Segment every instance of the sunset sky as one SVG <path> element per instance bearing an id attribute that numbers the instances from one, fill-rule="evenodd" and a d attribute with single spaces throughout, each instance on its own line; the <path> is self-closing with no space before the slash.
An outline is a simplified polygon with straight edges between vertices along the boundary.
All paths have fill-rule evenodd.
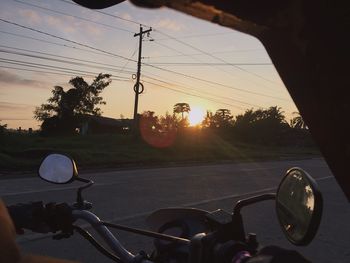
<path id="1" fill-rule="evenodd" d="M 0 0 L 0 118 L 2 124 L 7 123 L 10 128 L 38 128 L 39 123 L 33 119 L 33 109 L 50 98 L 52 86 L 59 85 L 69 89 L 68 80 L 76 76 L 82 76 L 89 82 L 100 72 L 113 74 L 113 81 L 102 94 L 108 104 L 102 107 L 104 116 L 119 118 L 121 114 L 126 118 L 131 118 L 133 113 L 134 95 L 132 74 L 136 73 L 136 64 L 138 48 L 138 39 L 133 36 L 138 32 L 140 22 L 146 30 L 150 25 L 153 29 L 149 38 L 145 37 L 143 44 L 143 52 L 142 81 L 146 91 L 140 96 L 139 111 L 151 110 L 159 114 L 172 113 L 173 105 L 179 102 L 185 102 L 198 111 L 210 110 L 214 112 L 220 108 L 229 108 L 234 116 L 250 108 L 281 106 L 288 119 L 297 110 L 262 45 L 253 37 L 167 9 L 150 10 L 138 8 L 127 2 L 97 12 L 75 5 L 72 1 L 64 0 L 46 1 L 34 0 L 30 1 Z"/>

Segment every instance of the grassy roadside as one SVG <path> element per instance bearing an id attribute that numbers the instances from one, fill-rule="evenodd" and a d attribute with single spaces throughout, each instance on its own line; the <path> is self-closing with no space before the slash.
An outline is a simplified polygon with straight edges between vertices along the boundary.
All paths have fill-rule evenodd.
<path id="1" fill-rule="evenodd" d="M 142 141 L 136 139 L 130 135 L 100 135 L 80 136 L 58 137 L 41 137 L 37 135 L 32 135 L 10 134 L 0 137 L 0 171 L 3 175 L 7 172 L 20 172 L 25 171 L 32 172 L 36 170 L 40 163 L 43 157 L 50 153 L 55 152 L 67 154 L 73 158 L 81 169 L 118 168 L 128 166 L 140 166 L 163 165 L 178 163 L 194 162 L 205 163 L 203 162 L 230 161 L 240 161 L 274 160 L 282 158 L 297 158 L 301 156 L 319 156 L 319 151 L 314 147 L 292 147 L 252 145 L 236 142 L 228 141 L 216 135 L 198 132 L 196 135 L 192 134 L 183 134 L 177 138 L 174 144 L 167 148 L 155 148 L 150 146 Z"/>

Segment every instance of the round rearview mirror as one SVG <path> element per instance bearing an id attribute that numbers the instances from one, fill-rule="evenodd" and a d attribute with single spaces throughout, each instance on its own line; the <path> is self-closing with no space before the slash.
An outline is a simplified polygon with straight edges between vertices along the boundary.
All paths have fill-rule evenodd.
<path id="1" fill-rule="evenodd" d="M 322 196 L 314 179 L 300 168 L 293 168 L 288 170 L 285 176 L 279 186 L 276 197 L 276 208 L 279 221 L 283 231 L 289 241 L 296 245 L 306 245 L 310 243 L 314 237 L 318 229 L 321 218 L 323 205 Z"/>
<path id="2" fill-rule="evenodd" d="M 38 173 L 40 178 L 47 181 L 52 183 L 63 184 L 71 182 L 77 175 L 77 170 L 75 162 L 70 158 L 64 155 L 58 154 L 50 154 L 43 160 L 39 168 Z"/>

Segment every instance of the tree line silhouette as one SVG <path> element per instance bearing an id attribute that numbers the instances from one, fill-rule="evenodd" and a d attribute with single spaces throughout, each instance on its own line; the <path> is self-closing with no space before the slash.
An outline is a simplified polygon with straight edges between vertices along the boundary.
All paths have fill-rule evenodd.
<path id="1" fill-rule="evenodd" d="M 219 109 L 214 113 L 208 110 L 204 119 L 201 124 L 191 127 L 188 120 L 188 114 L 190 111 L 190 106 L 186 103 L 176 103 L 174 107 L 173 115 L 166 113 L 165 116 L 156 116 L 155 112 L 147 111 L 143 113 L 141 118 L 144 123 L 146 118 L 148 125 L 148 129 L 155 134 L 164 134 L 175 127 L 179 133 L 194 130 L 198 131 L 199 127 L 201 132 L 213 133 L 222 137 L 227 140 L 266 145 L 313 145 L 312 139 L 304 122 L 299 113 L 294 113 L 295 116 L 288 122 L 281 108 L 277 106 L 272 106 L 266 109 L 247 109 L 244 113 L 233 116 L 229 109 Z"/>
<path id="2" fill-rule="evenodd" d="M 193 132 L 210 133 L 218 135 L 227 140 L 266 145 L 293 145 L 297 144 L 306 145 L 313 145 L 308 129 L 299 113 L 293 113 L 294 117 L 288 122 L 281 108 L 277 106 L 272 106 L 265 109 L 247 109 L 244 113 L 233 116 L 229 109 L 221 108 L 215 112 L 207 111 L 203 121 L 195 127 L 191 127 L 188 116 L 191 111 L 190 105 L 185 102 L 178 102 L 173 107 L 173 111 L 171 114 L 167 112 L 164 116 L 158 116 L 152 111 L 146 111 L 138 115 L 138 132 L 144 139 L 149 140 L 156 144 L 166 145 L 176 137 L 185 132 Z M 89 84 L 81 77 L 72 78 L 69 82 L 71 88 L 66 91 L 60 86 L 55 86 L 52 90 L 52 96 L 43 104 L 35 109 L 34 114 L 34 118 L 41 121 L 41 134 L 46 135 L 67 135 L 76 134 L 78 129 L 90 116 L 101 116 L 102 112 L 100 106 L 106 104 L 100 93 L 111 83 L 110 75 L 101 73 Z M 0 125 L 0 133 L 3 134 L 6 129 L 6 125 Z M 126 133 L 130 133 L 135 126 L 129 125 Z"/>

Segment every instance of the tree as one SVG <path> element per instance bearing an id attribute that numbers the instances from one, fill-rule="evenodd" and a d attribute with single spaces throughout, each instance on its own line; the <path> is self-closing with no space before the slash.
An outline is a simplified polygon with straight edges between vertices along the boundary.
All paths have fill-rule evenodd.
<path id="1" fill-rule="evenodd" d="M 231 126 L 232 126 L 232 121 L 233 117 L 231 114 L 230 110 L 226 109 L 218 109 L 214 115 L 211 111 L 207 111 L 207 113 L 205 118 L 202 123 L 203 128 L 204 127 L 211 128 L 219 128 L 217 129 L 227 128 Z"/>
<path id="2" fill-rule="evenodd" d="M 202 122 L 202 127 L 206 128 L 210 128 L 214 127 L 213 114 L 211 111 L 207 110 L 206 115 L 203 121 Z"/>
<path id="3" fill-rule="evenodd" d="M 256 110 L 250 109 L 243 114 L 236 116 L 234 124 L 234 129 L 235 135 L 239 138 L 250 142 L 265 143 L 273 143 L 273 144 L 282 142 L 286 138 L 289 127 L 285 119 L 283 112 L 280 107 L 274 106 L 267 109 L 260 109 Z"/>
<path id="4" fill-rule="evenodd" d="M 296 116 L 292 118 L 290 122 L 290 126 L 293 128 L 300 129 L 306 129 L 307 127 L 302 117 L 299 112 L 293 112 L 294 116 L 295 114 Z"/>
<path id="5" fill-rule="evenodd" d="M 145 111 L 140 118 L 140 133 L 143 140 L 150 145 L 157 148 L 162 148 L 171 146 L 174 142 L 176 138 L 177 133 L 176 124 L 176 119 L 167 113 L 165 117 L 157 117 L 153 111 Z"/>
<path id="6" fill-rule="evenodd" d="M 188 103 L 179 103 L 175 104 L 173 109 L 174 113 L 178 113 L 177 114 L 181 113 L 181 118 L 183 121 L 184 117 L 184 114 L 185 112 L 188 113 L 191 111 L 190 107 Z"/>
<path id="7" fill-rule="evenodd" d="M 269 125 L 284 125 L 286 124 L 285 117 L 281 108 L 276 106 L 272 106 L 271 108 L 265 109 L 251 110 L 253 109 L 245 110 L 247 111 L 243 114 L 236 116 L 235 125 L 236 126 L 246 126 L 250 124 L 259 123 L 265 123 Z"/>
<path id="8" fill-rule="evenodd" d="M 38 120 L 43 121 L 42 128 L 46 128 L 50 127 L 53 129 L 58 129 L 62 128 L 70 130 L 74 129 L 78 121 L 84 117 L 84 115 L 101 115 L 102 110 L 97 106 L 107 104 L 100 95 L 100 94 L 111 82 L 109 74 L 104 74 L 100 73 L 93 81 L 90 85 L 81 77 L 72 78 L 68 83 L 73 87 L 66 91 L 60 86 L 55 86 L 52 92 L 52 96 L 48 99 L 46 104 L 43 104 L 35 109 L 34 114 L 34 118 Z"/>
<path id="9" fill-rule="evenodd" d="M 232 119 L 232 118 L 230 110 L 226 109 L 218 109 L 216 112 L 216 114 L 222 117 L 222 119 Z"/>
<path id="10" fill-rule="evenodd" d="M 215 114 L 214 119 L 219 127 L 226 127 L 230 126 L 231 122 L 233 118 L 233 116 L 231 114 L 230 110 L 226 109 L 218 109 Z"/>
<path id="11" fill-rule="evenodd" d="M 7 124 L 1 124 L 0 122 L 0 134 L 6 133 L 5 132 L 7 128 Z"/>
<path id="12" fill-rule="evenodd" d="M 167 112 L 166 112 L 165 116 L 160 116 L 160 118 L 159 122 L 163 129 L 164 130 L 168 130 L 166 131 L 172 130 L 176 130 L 178 122 L 176 116 L 172 115 Z"/>

